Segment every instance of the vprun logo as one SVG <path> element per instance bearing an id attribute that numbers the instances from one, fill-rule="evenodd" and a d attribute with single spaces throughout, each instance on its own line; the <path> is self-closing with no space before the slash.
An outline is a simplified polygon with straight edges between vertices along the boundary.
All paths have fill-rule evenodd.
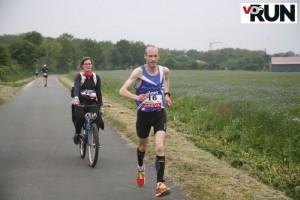
<path id="1" fill-rule="evenodd" d="M 241 3 L 241 23 L 297 23 L 297 3 Z"/>

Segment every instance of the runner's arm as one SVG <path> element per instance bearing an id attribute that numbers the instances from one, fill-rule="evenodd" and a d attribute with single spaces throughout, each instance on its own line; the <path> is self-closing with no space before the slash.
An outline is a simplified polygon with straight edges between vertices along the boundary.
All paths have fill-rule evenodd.
<path id="1" fill-rule="evenodd" d="M 136 101 L 144 101 L 145 97 L 146 99 L 148 95 L 146 94 L 142 94 L 138 96 L 138 95 L 131 93 L 128 89 L 131 85 L 140 79 L 141 79 L 142 73 L 142 69 L 143 68 L 139 67 L 135 69 L 134 69 L 130 76 L 125 82 L 122 86 L 119 91 L 119 94 L 122 96 L 127 97 Z"/>
<path id="2" fill-rule="evenodd" d="M 169 74 L 169 69 L 166 67 L 163 68 L 164 74 L 164 92 L 166 93 L 170 93 L 170 89 Z M 170 95 L 165 95 L 165 97 L 166 105 L 169 106 L 171 105 L 171 102 Z"/>

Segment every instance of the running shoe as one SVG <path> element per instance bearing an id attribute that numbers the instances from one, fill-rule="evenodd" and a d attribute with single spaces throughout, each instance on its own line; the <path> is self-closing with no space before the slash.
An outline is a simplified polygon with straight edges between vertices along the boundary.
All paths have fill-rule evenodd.
<path id="1" fill-rule="evenodd" d="M 145 165 L 143 165 L 143 170 L 142 171 L 138 170 L 137 178 L 137 182 L 138 186 L 142 187 L 143 185 L 144 187 L 145 181 Z"/>
<path id="2" fill-rule="evenodd" d="M 156 195 L 154 196 L 159 197 L 161 197 L 167 195 L 169 195 L 171 192 L 170 188 L 169 188 L 163 183 L 159 183 L 157 188 L 156 191 Z"/>

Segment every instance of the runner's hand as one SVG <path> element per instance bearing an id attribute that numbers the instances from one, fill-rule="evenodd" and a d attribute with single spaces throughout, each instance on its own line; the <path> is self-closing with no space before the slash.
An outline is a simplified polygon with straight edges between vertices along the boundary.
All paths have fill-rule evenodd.
<path id="1" fill-rule="evenodd" d="M 169 96 L 167 94 L 165 97 L 166 104 L 167 106 L 171 106 L 172 102 Z"/>
<path id="2" fill-rule="evenodd" d="M 149 97 L 149 93 L 145 93 L 147 94 L 141 94 L 139 95 L 137 100 L 139 101 L 143 101 L 142 102 Z"/>

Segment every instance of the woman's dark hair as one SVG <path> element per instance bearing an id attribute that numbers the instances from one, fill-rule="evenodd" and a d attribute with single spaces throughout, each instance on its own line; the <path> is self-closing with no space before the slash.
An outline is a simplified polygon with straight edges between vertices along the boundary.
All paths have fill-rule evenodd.
<path id="1" fill-rule="evenodd" d="M 80 62 L 80 67 L 81 69 L 85 61 L 90 60 L 93 65 L 93 60 L 89 57 L 83 57 Z"/>

